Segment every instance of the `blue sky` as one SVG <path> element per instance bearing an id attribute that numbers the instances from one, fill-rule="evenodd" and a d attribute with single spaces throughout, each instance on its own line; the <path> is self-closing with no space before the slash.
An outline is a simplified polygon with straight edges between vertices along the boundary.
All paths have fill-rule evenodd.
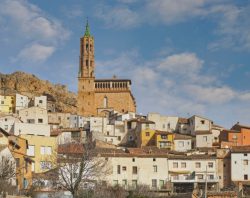
<path id="1" fill-rule="evenodd" d="M 133 93 L 136 98 L 138 113 L 158 112 L 166 115 L 187 117 L 196 114 L 205 116 L 213 120 L 218 124 L 229 127 L 239 120 L 242 124 L 250 124 L 250 57 L 250 2 L 242 0 L 238 1 L 228 0 L 125 0 L 110 1 L 96 0 L 91 1 L 77 0 L 44 0 L 40 1 L 30 0 L 0 0 L 0 68 L 2 73 L 9 73 L 19 70 L 32 73 L 43 79 L 67 85 L 70 90 L 77 92 L 77 76 L 79 49 L 79 38 L 83 35 L 87 16 L 89 20 L 91 32 L 95 38 L 96 76 L 100 78 L 108 78 L 115 75 L 121 78 L 131 78 L 133 83 Z"/>

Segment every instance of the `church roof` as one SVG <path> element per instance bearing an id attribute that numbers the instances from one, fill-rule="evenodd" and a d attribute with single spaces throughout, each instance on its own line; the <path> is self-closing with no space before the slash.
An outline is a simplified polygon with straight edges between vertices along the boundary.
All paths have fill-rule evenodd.
<path id="1" fill-rule="evenodd" d="M 89 27 L 88 20 L 87 21 L 86 27 L 85 31 L 84 36 L 90 37 L 91 36 Z"/>

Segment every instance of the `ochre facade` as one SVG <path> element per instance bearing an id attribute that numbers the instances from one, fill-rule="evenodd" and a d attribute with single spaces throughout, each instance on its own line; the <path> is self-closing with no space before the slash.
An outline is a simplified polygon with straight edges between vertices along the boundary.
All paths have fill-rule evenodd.
<path id="1" fill-rule="evenodd" d="M 131 80 L 127 79 L 116 79 L 115 77 L 111 79 L 95 79 L 95 75 L 94 73 L 95 69 L 94 46 L 94 37 L 90 35 L 88 23 L 87 22 L 85 34 L 80 40 L 80 52 L 79 61 L 78 84 L 78 114 L 85 116 L 95 116 L 102 115 L 106 112 L 113 110 L 120 112 L 136 112 L 136 103 L 131 91 Z"/>

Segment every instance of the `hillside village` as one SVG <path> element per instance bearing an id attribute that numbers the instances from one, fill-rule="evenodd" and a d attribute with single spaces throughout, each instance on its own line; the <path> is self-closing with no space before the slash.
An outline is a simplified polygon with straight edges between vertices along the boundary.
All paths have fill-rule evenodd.
<path id="1" fill-rule="evenodd" d="M 95 197 L 167 197 L 171 196 L 188 197 L 241 197 L 250 194 L 250 126 L 245 126 L 240 123 L 236 123 L 230 128 L 226 128 L 213 122 L 212 118 L 208 118 L 198 115 L 185 117 L 162 115 L 153 112 L 143 115 L 136 113 L 136 102 L 131 90 L 131 80 L 114 78 L 108 79 L 95 79 L 94 38 L 91 34 L 87 23 L 84 36 L 80 40 L 80 50 L 78 78 L 78 98 L 72 93 L 67 94 L 64 86 L 51 86 L 48 82 L 40 84 L 36 82 L 28 84 L 22 89 L 17 79 L 16 84 L 7 76 L 3 76 L 1 83 L 0 108 L 0 155 L 2 160 L 0 166 L 0 192 L 19 195 L 27 195 L 35 197 L 90 197 L 90 193 Z M 88 194 L 80 196 L 80 192 Z M 50 91 L 45 90 L 46 85 Z"/>
<path id="2" fill-rule="evenodd" d="M 11 95 L 1 95 L 0 139 L 1 147 L 1 156 L 9 155 L 16 168 L 16 175 L 10 179 L 11 184 L 16 187 L 18 191 L 23 192 L 31 187 L 33 179 L 54 167 L 50 157 L 56 154 L 66 145 L 84 143 L 91 140 L 99 150 L 99 157 L 107 159 L 113 172 L 104 179 L 108 185 L 120 185 L 127 188 L 141 184 L 148 185 L 150 189 L 169 192 L 178 192 L 191 191 L 197 187 L 204 188 L 205 182 L 209 191 L 222 191 L 226 189 L 234 190 L 237 185 L 244 192 L 248 192 L 250 151 L 250 127 L 237 123 L 229 129 L 219 126 L 210 119 L 195 115 L 188 118 L 175 117 L 151 113 L 145 116 L 130 112 L 120 113 L 113 111 L 105 116 L 85 117 L 74 114 L 55 111 L 55 101 L 50 100 L 47 95 L 32 98 L 19 94 Z M 70 152 L 66 148 L 65 153 Z"/>

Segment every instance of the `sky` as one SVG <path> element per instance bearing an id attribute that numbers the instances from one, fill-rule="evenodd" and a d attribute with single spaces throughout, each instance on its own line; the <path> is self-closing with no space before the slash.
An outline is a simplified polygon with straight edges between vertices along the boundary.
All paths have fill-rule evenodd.
<path id="1" fill-rule="evenodd" d="M 158 112 L 164 115 L 185 117 L 189 117 L 195 114 L 210 118 L 217 124 L 229 128 L 238 121 L 242 124 L 250 125 L 250 1 L 244 0 L 153 0 L 57 0 L 0 0 L 0 73 L 8 73 L 22 71 L 34 74 L 39 78 L 53 82 L 67 85 L 69 90 L 77 93 L 77 80 L 80 37 L 84 35 L 86 21 L 88 17 L 91 33 L 95 39 L 95 52 L 96 70 L 95 74 L 97 78 L 109 78 L 115 75 L 119 78 L 128 78 L 132 80 L 132 90 L 136 100 L 138 113 Z"/>

